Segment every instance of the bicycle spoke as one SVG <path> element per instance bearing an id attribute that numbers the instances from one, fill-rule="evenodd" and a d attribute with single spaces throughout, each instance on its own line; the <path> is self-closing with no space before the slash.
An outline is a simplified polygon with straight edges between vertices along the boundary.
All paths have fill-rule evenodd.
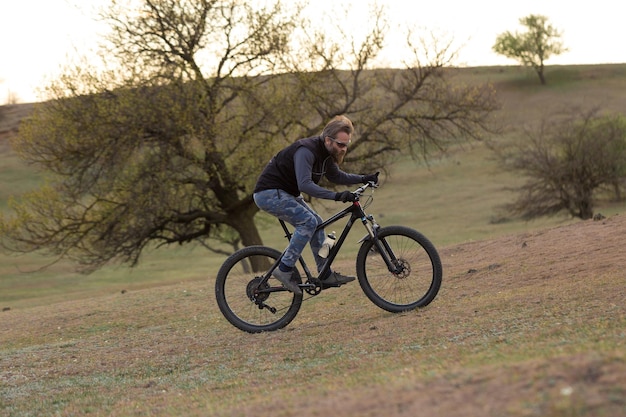
<path id="1" fill-rule="evenodd" d="M 414 230 L 398 226 L 382 229 L 379 233 L 380 239 L 385 241 L 391 252 L 386 254 L 393 262 L 391 270 L 385 262 L 382 256 L 371 242 L 364 243 L 357 260 L 357 271 L 359 275 L 359 280 L 366 294 L 375 304 L 389 311 L 402 311 L 426 305 L 433 299 L 439 288 L 441 281 L 441 268 L 439 258 L 433 246 L 420 234 Z"/>
<path id="2" fill-rule="evenodd" d="M 221 268 L 216 281 L 216 297 L 220 308 L 225 317 L 235 326 L 245 331 L 256 332 L 278 329 L 288 324 L 296 315 L 302 302 L 302 296 L 297 296 L 287 290 L 269 291 L 265 290 L 282 288 L 282 284 L 272 277 L 263 285 L 261 277 L 281 254 L 271 248 L 257 247 L 248 247 L 232 255 Z"/>

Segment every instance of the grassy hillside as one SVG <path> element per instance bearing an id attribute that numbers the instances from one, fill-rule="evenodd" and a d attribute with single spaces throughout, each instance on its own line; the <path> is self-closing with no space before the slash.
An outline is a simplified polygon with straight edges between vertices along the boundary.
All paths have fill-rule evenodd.
<path id="1" fill-rule="evenodd" d="M 19 257 L 0 255 L 0 411 L 0 417 L 53 415 L 66 416 L 241 416 L 270 414 L 276 416 L 406 416 L 423 415 L 460 416 L 626 416 L 626 308 L 624 231 L 626 227 L 625 205 L 605 202 L 597 209 L 609 218 L 598 222 L 557 217 L 530 222 L 498 222 L 497 206 L 511 198 L 502 188 L 518 179 L 499 170 L 481 143 L 456 149 L 425 167 L 406 160 L 397 162 L 369 209 L 382 225 L 403 224 L 420 229 L 441 250 L 445 281 L 437 299 L 426 309 L 398 315 L 383 312 L 367 300 L 356 283 L 327 291 L 305 302 L 297 318 L 284 331 L 250 336 L 233 328 L 220 316 L 213 294 L 213 277 L 223 259 L 196 248 L 168 249 L 146 255 L 138 269 L 111 267 L 88 276 L 77 275 L 70 264 L 61 262 L 39 271 L 50 259 L 34 256 Z M 493 81 L 503 103 L 499 119 L 513 130 L 535 122 L 538 116 L 570 103 L 597 104 L 610 111 L 626 111 L 626 65 L 550 67 L 546 89 L 537 85 L 533 75 L 517 68 L 471 68 L 458 71 L 459 82 Z M 22 164 L 6 145 L 7 119 L 0 130 L 0 209 L 4 209 L 7 197 L 37 184 L 38 174 Z M 354 274 L 355 245 L 347 245 L 340 270 Z M 276 226 L 262 230 L 267 243 L 278 248 L 285 244 Z M 322 212 L 331 213 L 339 207 L 330 203 Z M 353 232 L 355 242 L 363 231 Z M 497 140 L 511 140 L 512 133 Z"/>
<path id="2" fill-rule="evenodd" d="M 376 199 L 370 210 L 383 225 L 404 224 L 420 230 L 439 246 L 500 236 L 504 234 L 575 222 L 565 215 L 528 222 L 518 221 L 502 222 L 497 207 L 511 199 L 512 195 L 503 189 L 519 179 L 500 170 L 483 144 L 467 144 L 436 160 L 431 160 L 428 167 L 409 160 L 400 160 L 392 167 L 391 174 L 376 193 Z M 53 301 L 155 285 L 202 279 L 215 273 L 224 258 L 199 249 L 174 247 L 146 254 L 140 266 L 133 270 L 111 267 L 86 277 L 76 274 L 72 265 L 62 262 L 42 271 L 37 270 L 53 260 L 37 256 L 15 257 L 0 254 L 0 305 L 16 308 L 44 304 Z M 464 83 L 488 82 L 493 83 L 503 107 L 495 117 L 506 128 L 504 135 L 493 140 L 511 140 L 518 130 L 534 123 L 543 115 L 572 104 L 600 106 L 607 111 L 626 111 L 626 65 L 554 67 L 547 69 L 548 87 L 542 87 L 532 72 L 518 67 L 492 67 L 452 70 L 457 81 Z M 16 131 L 19 120 L 29 114 L 33 106 L 28 104 L 5 108 L 7 116 L 0 124 L 0 210 L 5 209 L 9 196 L 29 189 L 39 182 L 39 174 L 21 163 L 8 147 L 6 137 Z M 262 232 L 266 244 L 280 248 L 286 244 L 273 219 Z M 607 215 L 623 211 L 625 205 L 605 202 L 597 209 Z M 341 205 L 330 203 L 318 204 L 321 214 L 327 215 L 339 209 Z M 356 245 L 346 245 L 343 258 L 350 261 L 357 249 Z M 361 230 L 356 230 L 354 242 L 360 238 Z M 32 287 L 44 289 L 33 292 Z"/>
<path id="3" fill-rule="evenodd" d="M 600 222 L 591 221 L 440 248 L 445 275 L 443 288 L 435 301 L 426 309 L 395 315 L 380 310 L 365 298 L 357 283 L 322 292 L 320 296 L 305 301 L 299 315 L 285 330 L 252 336 L 235 329 L 222 318 L 216 306 L 211 280 L 200 280 L 103 295 L 2 312 L 0 324 L 0 416 L 258 416 L 416 416 L 602 416 L 626 416 L 626 298 L 624 234 L 626 217 L 618 214 Z"/>

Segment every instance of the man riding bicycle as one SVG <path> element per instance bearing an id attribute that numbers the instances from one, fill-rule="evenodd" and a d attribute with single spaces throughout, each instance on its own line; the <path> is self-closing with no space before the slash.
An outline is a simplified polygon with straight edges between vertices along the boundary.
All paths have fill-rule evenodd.
<path id="1" fill-rule="evenodd" d="M 293 268 L 309 241 L 319 274 L 326 260 L 318 254 L 326 237 L 323 229 L 316 231 L 317 226 L 323 222 L 322 218 L 305 202 L 301 192 L 313 197 L 344 202 L 354 202 L 356 197 L 349 191 L 335 192 L 317 185 L 324 175 L 332 184 L 349 185 L 372 182 L 378 183 L 378 174 L 361 175 L 346 173 L 339 168 L 347 152 L 354 129 L 352 122 L 346 116 L 335 116 L 324 128 L 321 135 L 298 140 L 277 153 L 267 164 L 257 181 L 253 197 L 255 202 L 259 208 L 291 224 L 295 229 L 285 253 L 278 267 L 272 273 L 288 290 L 297 294 L 303 293 L 296 282 L 291 280 Z M 343 275 L 332 270 L 326 277 L 320 277 L 323 288 L 338 287 L 355 279 L 355 277 Z"/>

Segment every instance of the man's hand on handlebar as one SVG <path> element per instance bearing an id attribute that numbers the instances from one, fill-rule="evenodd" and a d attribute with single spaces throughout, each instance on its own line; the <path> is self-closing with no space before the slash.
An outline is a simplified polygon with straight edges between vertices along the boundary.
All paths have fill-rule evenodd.
<path id="1" fill-rule="evenodd" d="M 379 171 L 374 174 L 363 175 L 362 178 L 362 182 L 363 184 L 367 184 L 371 182 L 375 184 L 376 185 L 378 185 L 379 180 L 378 177 L 380 172 Z"/>
<path id="2" fill-rule="evenodd" d="M 349 191 L 345 191 L 341 192 L 337 192 L 335 196 L 335 201 L 348 202 L 352 202 L 356 201 L 357 197 L 356 195 Z"/>

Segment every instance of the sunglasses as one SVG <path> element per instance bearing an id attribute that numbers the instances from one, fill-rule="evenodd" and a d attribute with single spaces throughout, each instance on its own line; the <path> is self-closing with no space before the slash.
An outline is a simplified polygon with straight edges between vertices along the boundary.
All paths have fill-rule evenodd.
<path id="1" fill-rule="evenodd" d="M 346 142 L 348 143 L 342 142 L 332 137 L 328 136 L 326 136 L 330 139 L 337 144 L 337 146 L 341 149 L 346 149 L 351 142 L 351 141 Z"/>

